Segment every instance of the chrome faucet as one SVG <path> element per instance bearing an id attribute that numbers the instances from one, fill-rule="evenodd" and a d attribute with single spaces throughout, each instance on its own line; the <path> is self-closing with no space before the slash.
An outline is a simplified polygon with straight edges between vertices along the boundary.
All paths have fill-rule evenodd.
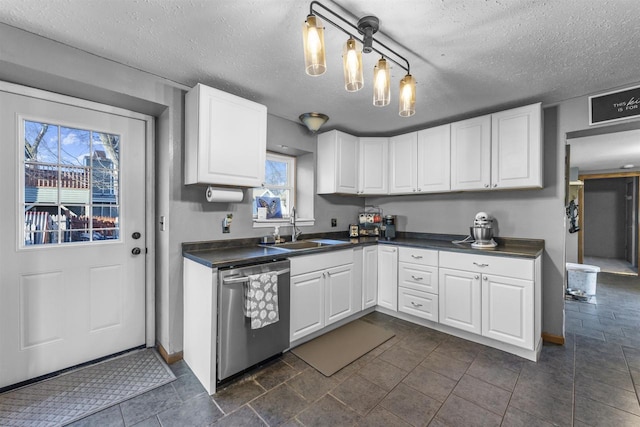
<path id="1" fill-rule="evenodd" d="M 292 242 L 296 242 L 301 233 L 301 231 L 297 228 L 296 223 L 296 210 L 295 206 L 293 206 L 291 211 L 291 215 L 292 233 Z"/>

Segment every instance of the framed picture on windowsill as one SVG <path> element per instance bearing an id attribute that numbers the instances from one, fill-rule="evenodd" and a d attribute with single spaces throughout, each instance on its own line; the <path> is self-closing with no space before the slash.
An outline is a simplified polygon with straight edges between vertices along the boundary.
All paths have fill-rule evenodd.
<path id="1" fill-rule="evenodd" d="M 281 199 L 277 197 L 260 196 L 255 198 L 256 200 L 256 205 L 257 209 L 261 208 L 266 209 L 266 219 L 277 219 L 282 218 Z"/>

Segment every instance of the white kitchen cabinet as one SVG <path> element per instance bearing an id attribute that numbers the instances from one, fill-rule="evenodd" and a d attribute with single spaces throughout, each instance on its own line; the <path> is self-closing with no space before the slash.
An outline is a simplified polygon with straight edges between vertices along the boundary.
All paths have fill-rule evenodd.
<path id="1" fill-rule="evenodd" d="M 290 341 L 296 340 L 311 333 L 321 329 L 325 326 L 324 293 L 324 271 L 315 271 L 310 273 L 293 276 L 291 278 L 291 300 Z"/>
<path id="2" fill-rule="evenodd" d="M 491 115 L 486 115 L 450 124 L 451 126 L 451 190 L 469 190 L 490 189 L 491 185 Z"/>
<path id="3" fill-rule="evenodd" d="M 481 334 L 481 291 L 480 274 L 475 272 L 448 269 L 440 267 L 439 272 L 439 322 L 459 329 L 478 334 Z"/>
<path id="4" fill-rule="evenodd" d="M 378 281 L 378 249 L 377 244 L 373 246 L 365 246 L 363 249 L 362 294 L 362 301 L 363 309 L 375 306 L 377 303 Z"/>
<path id="5" fill-rule="evenodd" d="M 541 133 L 542 126 L 541 111 L 541 103 L 530 105 L 453 123 L 451 127 L 451 190 L 482 190 L 495 189 L 542 188 L 542 171 L 543 151 Z"/>
<path id="6" fill-rule="evenodd" d="M 317 161 L 316 170 L 317 194 L 331 194 L 335 193 L 348 194 L 357 194 L 358 190 L 358 180 L 359 176 L 358 169 L 359 162 L 358 153 L 358 138 L 354 136 L 335 130 L 317 135 Z"/>
<path id="7" fill-rule="evenodd" d="M 445 192 L 450 190 L 450 142 L 451 136 L 450 132 L 451 126 L 448 124 L 390 138 L 389 149 L 389 194 L 425 193 L 434 192 Z"/>
<path id="8" fill-rule="evenodd" d="M 398 311 L 436 322 L 439 321 L 438 255 L 438 251 L 426 249 L 399 247 L 398 278 Z"/>
<path id="9" fill-rule="evenodd" d="M 482 335 L 504 342 L 528 349 L 534 349 L 534 281 L 487 274 L 482 274 Z"/>
<path id="10" fill-rule="evenodd" d="M 440 322 L 448 325 L 529 350 L 534 350 L 540 338 L 540 308 L 541 300 L 540 283 L 540 258 L 532 259 L 480 255 L 441 251 L 439 275 Z"/>
<path id="11" fill-rule="evenodd" d="M 187 93 L 185 99 L 185 184 L 209 184 L 240 187 L 259 187 L 264 181 L 266 149 L 267 119 L 267 108 L 263 105 L 229 94 L 213 88 L 198 84 Z"/>
<path id="12" fill-rule="evenodd" d="M 541 104 L 539 103 L 492 114 L 491 135 L 491 182 L 492 188 L 502 189 L 513 188 L 525 188 L 542 187 L 542 170 L 543 154 L 541 132 Z"/>
<path id="13" fill-rule="evenodd" d="M 353 263 L 326 270 L 324 273 L 325 305 L 325 327 L 337 321 L 345 318 L 355 313 L 355 304 L 356 296 L 353 291 L 354 284 Z M 359 299 L 362 296 L 358 295 Z"/>
<path id="14" fill-rule="evenodd" d="M 450 157 L 451 155 L 451 124 L 444 125 L 418 131 L 417 136 L 417 192 L 425 193 L 434 192 L 445 192 L 451 189 Z"/>
<path id="15" fill-rule="evenodd" d="M 398 301 L 398 251 L 397 247 L 388 245 L 378 245 L 378 282 L 377 305 L 393 311 L 397 311 Z"/>
<path id="16" fill-rule="evenodd" d="M 359 165 L 358 194 L 364 195 L 373 194 L 388 194 L 388 139 L 375 137 L 361 137 L 358 142 L 359 146 L 359 155 L 358 153 Z"/>
<path id="17" fill-rule="evenodd" d="M 389 138 L 389 194 L 400 194 L 415 193 L 417 189 L 417 131 L 405 134 L 396 136 Z"/>
<path id="18" fill-rule="evenodd" d="M 337 321 L 356 313 L 360 304 L 355 303 L 362 298 L 357 284 L 354 279 L 354 249 L 349 249 L 295 257 L 291 257 L 291 297 L 290 340 L 292 342 L 319 330 Z"/>

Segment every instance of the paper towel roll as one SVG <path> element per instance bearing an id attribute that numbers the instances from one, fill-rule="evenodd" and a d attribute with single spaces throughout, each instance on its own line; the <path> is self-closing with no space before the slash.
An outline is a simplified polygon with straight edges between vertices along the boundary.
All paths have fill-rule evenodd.
<path id="1" fill-rule="evenodd" d="M 215 187 L 209 186 L 206 190 L 206 200 L 209 202 L 242 202 L 243 198 L 243 191 L 240 189 L 235 189 Z"/>

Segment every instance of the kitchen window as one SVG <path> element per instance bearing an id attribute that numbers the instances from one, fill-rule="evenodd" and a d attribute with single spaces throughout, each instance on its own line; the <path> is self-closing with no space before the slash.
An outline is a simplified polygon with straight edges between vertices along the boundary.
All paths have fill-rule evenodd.
<path id="1" fill-rule="evenodd" d="M 253 189 L 253 217 L 255 222 L 287 222 L 291 215 L 291 210 L 295 203 L 296 157 L 267 152 L 265 167 L 265 181 L 261 187 Z M 258 208 L 261 208 L 265 216 L 259 215 Z"/>

